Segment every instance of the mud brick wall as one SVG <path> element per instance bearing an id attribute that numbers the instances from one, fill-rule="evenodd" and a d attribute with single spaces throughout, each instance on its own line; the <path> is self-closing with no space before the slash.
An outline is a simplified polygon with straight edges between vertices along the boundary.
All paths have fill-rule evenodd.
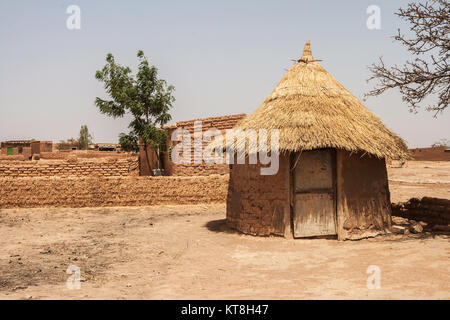
<path id="1" fill-rule="evenodd" d="M 85 159 L 108 158 L 127 158 L 132 157 L 126 153 L 119 153 L 115 151 L 105 151 L 83 150 L 77 150 L 73 151 L 43 152 L 41 150 L 40 157 L 41 159 L 58 160 L 64 160 L 74 156 L 80 159 Z"/>
<path id="2" fill-rule="evenodd" d="M 23 177 L 42 177 L 59 176 L 63 177 L 74 176 L 129 176 L 138 174 L 138 163 L 137 159 L 129 158 L 131 159 L 115 159 L 89 160 L 80 160 L 74 159 L 70 160 L 34 161 L 29 162 L 11 161 L 0 161 L 0 177 L 12 177 L 16 178 Z"/>
<path id="3" fill-rule="evenodd" d="M 214 175 L 207 177 L 141 177 L 137 176 L 129 177 L 55 177 L 17 178 L 0 178 L 0 208 L 13 208 L 24 207 L 28 208 L 39 207 L 94 207 L 117 206 L 134 206 L 168 204 L 196 204 L 201 203 L 224 202 L 226 198 L 229 175 Z"/>
<path id="4" fill-rule="evenodd" d="M 289 158 L 286 156 L 280 156 L 280 161 L 278 173 L 274 175 L 261 175 L 260 171 L 261 165 L 237 164 L 232 165 L 227 201 L 227 225 L 246 234 L 258 235 L 262 236 L 277 235 L 283 236 L 285 233 L 285 227 L 289 222 L 290 213 L 289 198 Z"/>
<path id="5" fill-rule="evenodd" d="M 214 165 L 199 164 L 195 164 L 189 165 L 181 164 L 176 166 L 176 172 L 172 175 L 181 176 L 206 176 L 214 174 L 229 174 L 229 165 L 225 164 L 221 165 L 214 164 Z"/>
<path id="6" fill-rule="evenodd" d="M 233 115 L 223 116 L 177 122 L 176 125 L 169 128 L 169 140 L 173 131 L 179 128 L 182 128 L 190 132 L 191 138 L 191 164 L 176 164 L 169 160 L 168 156 L 164 158 L 164 167 L 167 175 L 171 175 L 184 176 L 197 175 L 224 174 L 229 173 L 229 166 L 226 164 L 217 164 L 207 165 L 206 163 L 198 164 L 194 164 L 194 156 L 196 153 L 200 156 L 200 150 L 196 150 L 194 144 L 194 121 L 201 121 L 202 129 L 202 134 L 206 131 L 212 129 L 220 130 L 225 135 L 226 130 L 232 128 L 242 119 L 247 115 L 245 114 L 238 114 Z M 202 141 L 202 151 L 208 146 L 209 142 L 205 141 Z M 168 145 L 173 146 L 179 142 L 169 141 Z"/>
<path id="7" fill-rule="evenodd" d="M 40 153 L 40 157 L 41 159 L 58 160 L 63 160 L 68 158 L 71 153 L 69 152 L 61 152 L 57 151 L 59 152 L 42 152 Z"/>
<path id="8" fill-rule="evenodd" d="M 422 199 L 413 198 L 408 201 L 404 203 L 392 204 L 392 213 L 394 216 L 398 216 L 418 221 L 422 221 L 433 224 L 447 225 L 450 224 L 450 200 L 446 199 L 442 199 L 427 197 L 420 198 Z"/>
<path id="9" fill-rule="evenodd" d="M 411 149 L 409 150 L 413 159 L 413 160 L 420 161 L 450 161 L 450 152 L 446 151 L 446 147 L 431 147 L 429 148 L 419 148 Z"/>
<path id="10" fill-rule="evenodd" d="M 25 157 L 22 155 L 0 155 L 0 161 L 24 161 L 29 159 L 27 158 L 26 160 Z"/>

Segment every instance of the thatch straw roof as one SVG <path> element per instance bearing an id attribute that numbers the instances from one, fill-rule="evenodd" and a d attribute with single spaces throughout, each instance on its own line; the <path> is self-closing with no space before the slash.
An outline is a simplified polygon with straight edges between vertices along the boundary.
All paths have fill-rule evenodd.
<path id="1" fill-rule="evenodd" d="M 302 58 L 293 65 L 261 106 L 238 123 L 235 129 L 279 129 L 279 146 L 280 152 L 291 152 L 324 148 L 331 148 L 344 149 L 352 152 L 363 151 L 381 158 L 400 159 L 408 158 L 407 146 L 403 140 L 383 125 L 380 119 L 370 111 L 353 95 L 347 90 L 313 58 L 310 47 L 310 43 L 306 42 Z M 258 150 L 257 146 L 250 146 L 252 150 Z"/>

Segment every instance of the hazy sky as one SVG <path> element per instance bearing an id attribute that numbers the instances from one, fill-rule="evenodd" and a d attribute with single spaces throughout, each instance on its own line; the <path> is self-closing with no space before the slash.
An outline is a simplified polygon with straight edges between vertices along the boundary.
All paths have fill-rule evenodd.
<path id="1" fill-rule="evenodd" d="M 0 140 L 21 139 L 59 140 L 77 136 L 81 125 L 86 124 L 93 133 L 95 142 L 116 142 L 119 132 L 126 132 L 129 119 L 112 119 L 100 114 L 93 103 L 96 96 L 105 97 L 103 86 L 94 77 L 95 71 L 103 66 L 107 52 L 113 53 L 119 63 L 135 68 L 137 64 L 136 52 L 141 48 L 158 69 L 161 77 L 176 87 L 172 122 L 212 116 L 240 113 L 252 113 L 270 93 L 292 63 L 289 59 L 300 58 L 305 40 L 310 40 L 314 57 L 323 60 L 320 64 L 349 90 L 360 99 L 375 83 L 366 83 L 369 73 L 366 67 L 382 55 L 388 63 L 402 63 L 409 55 L 402 46 L 393 42 L 391 37 L 398 28 L 407 29 L 393 13 L 398 7 L 406 5 L 407 1 L 232 1 L 99 1 L 43 1 L 0 0 Z M 386 125 L 405 139 L 410 147 L 427 146 L 442 138 L 450 138 L 449 111 L 435 119 L 432 113 L 423 110 L 416 114 L 410 113 L 398 92 L 391 92 L 381 97 L 368 99 L 364 104 L 381 118 Z M 381 30 L 368 30 L 366 9 L 373 3 L 381 8 Z M 67 7 L 74 4 L 81 8 L 81 30 L 67 30 Z"/>

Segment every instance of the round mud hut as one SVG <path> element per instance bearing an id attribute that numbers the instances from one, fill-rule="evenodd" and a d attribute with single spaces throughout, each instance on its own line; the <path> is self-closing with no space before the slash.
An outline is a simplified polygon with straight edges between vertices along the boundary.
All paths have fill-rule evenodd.
<path id="1" fill-rule="evenodd" d="M 260 150 L 258 144 L 248 138 L 247 132 L 265 129 L 270 132 L 274 129 L 278 131 L 279 162 L 277 174 L 262 175 L 260 169 L 265 166 L 259 157 L 256 163 L 231 164 L 227 204 L 227 225 L 246 234 L 263 236 L 276 235 L 292 238 L 335 236 L 338 240 L 363 238 L 385 233 L 391 228 L 391 207 L 385 159 L 404 159 L 409 158 L 406 143 L 390 130 L 352 94 L 347 90 L 312 57 L 310 42 L 306 42 L 302 56 L 290 69 L 260 107 L 239 122 L 233 130 L 235 138 L 232 143 L 236 151 L 243 142 L 247 161 L 252 150 Z M 226 148 L 231 147 L 227 137 Z M 259 132 L 257 142 L 262 138 Z"/>

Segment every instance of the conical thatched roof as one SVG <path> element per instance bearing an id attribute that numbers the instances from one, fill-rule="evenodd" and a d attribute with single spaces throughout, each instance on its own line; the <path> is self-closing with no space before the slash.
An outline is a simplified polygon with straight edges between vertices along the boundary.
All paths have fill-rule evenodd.
<path id="1" fill-rule="evenodd" d="M 292 66 L 276 87 L 259 108 L 238 123 L 235 129 L 279 129 L 279 146 L 280 152 L 291 152 L 324 148 L 332 148 L 343 149 L 354 152 L 359 151 L 367 152 L 380 158 L 403 159 L 408 158 L 407 146 L 403 140 L 383 125 L 380 119 L 370 111 L 354 96 L 347 90 L 313 58 L 310 47 L 310 43 L 306 42 L 302 58 Z"/>

